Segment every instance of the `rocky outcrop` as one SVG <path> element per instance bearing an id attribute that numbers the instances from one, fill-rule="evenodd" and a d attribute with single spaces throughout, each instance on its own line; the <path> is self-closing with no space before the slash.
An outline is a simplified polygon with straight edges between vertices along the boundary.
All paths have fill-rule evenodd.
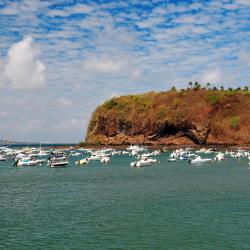
<path id="1" fill-rule="evenodd" d="M 92 115 L 88 128 L 86 139 L 86 143 L 99 144 L 106 144 L 119 145 L 135 143 L 156 145 L 160 144 L 164 145 L 227 144 L 245 145 L 250 143 L 250 96 L 248 92 L 219 91 L 202 89 L 198 90 L 172 91 L 157 93 L 152 92 L 141 95 L 134 95 L 118 97 L 107 101 L 102 105 L 98 107 Z"/>

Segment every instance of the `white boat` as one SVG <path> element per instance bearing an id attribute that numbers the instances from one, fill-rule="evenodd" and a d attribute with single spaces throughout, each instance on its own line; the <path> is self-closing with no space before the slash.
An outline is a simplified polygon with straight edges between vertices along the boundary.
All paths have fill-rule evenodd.
<path id="1" fill-rule="evenodd" d="M 224 154 L 220 153 L 218 153 L 214 158 L 215 161 L 220 161 L 225 160 Z"/>
<path id="2" fill-rule="evenodd" d="M 70 155 L 74 157 L 81 156 L 81 153 L 79 152 L 74 152 Z"/>
<path id="3" fill-rule="evenodd" d="M 109 163 L 110 161 L 110 157 L 104 157 L 102 158 L 101 158 L 100 162 L 103 163 Z"/>
<path id="4" fill-rule="evenodd" d="M 29 157 L 24 157 L 19 159 L 18 159 L 14 165 L 18 166 L 16 167 L 29 166 L 36 166 L 39 162 L 38 163 L 37 159 Z"/>
<path id="5" fill-rule="evenodd" d="M 66 156 L 62 154 L 55 154 L 57 155 L 53 155 L 49 158 L 48 162 L 48 166 L 51 168 L 58 168 L 67 166 L 69 164 L 68 160 Z"/>
<path id="6" fill-rule="evenodd" d="M 0 155 L 0 161 L 6 161 L 7 159 L 8 158 L 4 155 Z"/>
<path id="7" fill-rule="evenodd" d="M 50 154 L 50 152 L 48 151 L 44 151 L 40 150 L 38 154 L 37 152 L 37 156 L 43 157 L 44 156 L 49 156 Z"/>
<path id="8" fill-rule="evenodd" d="M 46 162 L 46 159 L 38 159 L 36 160 L 38 164 L 42 164 Z"/>
<path id="9" fill-rule="evenodd" d="M 100 161 L 101 160 L 101 156 L 100 155 L 96 155 L 92 154 L 89 158 L 88 156 L 88 160 L 91 161 Z"/>
<path id="10" fill-rule="evenodd" d="M 85 158 L 75 162 L 76 165 L 81 165 L 89 163 L 88 157 Z"/>
<path id="11" fill-rule="evenodd" d="M 201 156 L 197 156 L 196 158 L 190 161 L 190 163 L 211 163 L 213 160 L 209 158 L 201 158 Z"/>
<path id="12" fill-rule="evenodd" d="M 168 162 L 172 162 L 176 161 L 176 158 L 170 158 L 169 157 Z"/>
<path id="13" fill-rule="evenodd" d="M 149 166 L 158 162 L 156 159 L 148 158 L 144 158 L 140 160 L 135 162 L 131 162 L 130 165 L 132 167 L 138 167 Z"/>

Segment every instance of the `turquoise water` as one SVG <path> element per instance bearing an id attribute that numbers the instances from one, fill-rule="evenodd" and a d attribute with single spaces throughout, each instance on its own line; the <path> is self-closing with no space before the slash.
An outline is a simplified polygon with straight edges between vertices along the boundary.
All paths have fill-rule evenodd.
<path id="1" fill-rule="evenodd" d="M 138 169 L 129 167 L 130 158 L 126 156 L 119 156 L 112 158 L 112 162 L 106 166 L 96 162 L 92 162 L 85 167 L 78 167 L 72 166 L 62 169 L 50 169 L 46 167 L 29 167 L 17 168 L 9 167 L 10 163 L 0 163 L 0 249 L 7 249 L 250 249 L 250 171 L 247 160 L 230 160 L 223 162 L 193 166 L 184 162 L 166 162 L 167 154 L 163 154 L 158 158 L 162 160 L 160 165 Z"/>

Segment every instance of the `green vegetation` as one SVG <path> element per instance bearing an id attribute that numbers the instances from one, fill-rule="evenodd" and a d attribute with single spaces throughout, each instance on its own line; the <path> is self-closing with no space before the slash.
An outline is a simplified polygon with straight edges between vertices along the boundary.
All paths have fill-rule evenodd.
<path id="1" fill-rule="evenodd" d="M 207 99 L 208 103 L 210 103 L 212 105 L 216 105 L 217 104 L 219 99 L 217 95 L 208 95 Z"/>
<path id="2" fill-rule="evenodd" d="M 113 97 L 112 99 L 105 101 L 106 102 L 102 105 L 107 109 L 112 109 L 116 104 L 117 106 L 117 103 Z"/>
<path id="3" fill-rule="evenodd" d="M 239 126 L 240 118 L 237 116 L 233 116 L 231 119 L 230 123 L 230 127 L 233 129 L 235 129 L 239 128 Z"/>

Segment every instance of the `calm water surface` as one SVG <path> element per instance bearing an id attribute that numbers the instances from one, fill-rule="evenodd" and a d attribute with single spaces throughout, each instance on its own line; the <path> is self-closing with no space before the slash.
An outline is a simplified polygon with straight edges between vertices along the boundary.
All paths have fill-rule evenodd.
<path id="1" fill-rule="evenodd" d="M 250 249 L 250 171 L 247 160 L 233 160 L 194 167 L 184 162 L 166 163 L 167 154 L 163 154 L 158 158 L 162 160 L 160 165 L 139 169 L 129 168 L 131 158 L 124 156 L 114 157 L 109 165 L 101 165 L 97 162 L 92 162 L 86 167 L 75 167 L 72 163 L 69 167 L 62 169 L 50 169 L 46 167 L 34 167 L 12 168 L 10 163 L 0 163 L 0 249 L 7 249 Z"/>

